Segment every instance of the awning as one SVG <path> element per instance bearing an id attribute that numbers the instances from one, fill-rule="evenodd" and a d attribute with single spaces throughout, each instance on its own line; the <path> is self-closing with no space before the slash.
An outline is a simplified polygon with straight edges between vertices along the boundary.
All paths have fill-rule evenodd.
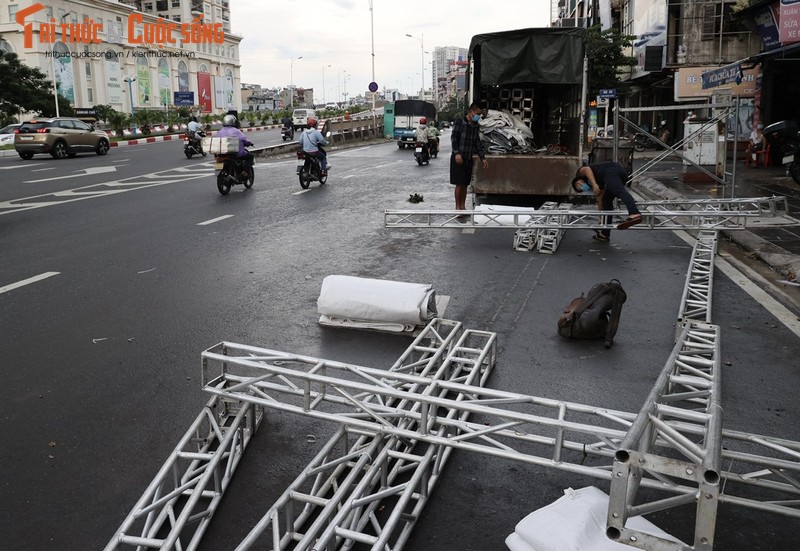
<path id="1" fill-rule="evenodd" d="M 749 63 L 756 64 L 769 59 L 790 53 L 793 54 L 800 54 L 800 42 L 776 48 L 763 51 L 742 61 L 742 63 Z"/>

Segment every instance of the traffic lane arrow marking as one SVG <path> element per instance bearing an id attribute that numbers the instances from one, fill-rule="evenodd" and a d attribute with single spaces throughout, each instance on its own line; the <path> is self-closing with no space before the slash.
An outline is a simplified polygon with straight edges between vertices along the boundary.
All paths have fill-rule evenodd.
<path id="1" fill-rule="evenodd" d="M 56 177 L 41 179 L 24 181 L 23 183 L 38 183 L 63 179 L 73 178 L 105 173 L 116 172 L 116 166 L 102 166 L 100 167 L 90 167 L 82 170 L 74 174 L 69 174 Z"/>

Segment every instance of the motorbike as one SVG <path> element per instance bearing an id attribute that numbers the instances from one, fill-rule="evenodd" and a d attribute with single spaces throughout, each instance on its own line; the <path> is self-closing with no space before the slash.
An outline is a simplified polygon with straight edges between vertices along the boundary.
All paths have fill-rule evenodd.
<path id="1" fill-rule="evenodd" d="M 434 158 L 438 158 L 439 142 L 439 137 L 434 137 L 429 140 L 430 156 Z"/>
<path id="2" fill-rule="evenodd" d="M 288 141 L 286 140 L 294 139 L 294 128 L 290 126 L 291 127 L 287 127 L 285 126 L 281 128 L 281 137 L 283 141 Z"/>
<path id="3" fill-rule="evenodd" d="M 416 144 L 414 156 L 419 166 L 424 165 L 422 163 L 429 164 L 430 158 L 430 153 L 428 143 L 416 142 Z"/>
<path id="4" fill-rule="evenodd" d="M 781 156 L 781 164 L 786 168 L 787 172 L 796 183 L 800 184 L 800 129 L 797 122 L 793 120 L 785 120 L 771 124 L 762 130 L 770 146 L 770 149 L 779 151 Z"/>
<path id="5" fill-rule="evenodd" d="M 245 189 L 249 189 L 253 186 L 254 180 L 254 169 L 247 159 L 238 157 L 234 155 L 222 154 L 214 155 L 215 164 L 214 165 L 218 189 L 221 195 L 227 195 L 230 191 L 231 187 L 235 185 L 243 185 Z"/>
<path id="6" fill-rule="evenodd" d="M 322 171 L 322 166 L 319 158 L 308 154 L 301 149 L 297 150 L 297 159 L 296 172 L 299 178 L 300 185 L 303 189 L 307 189 L 312 181 L 317 181 L 323 186 L 327 180 L 327 172 Z"/>
<path id="7" fill-rule="evenodd" d="M 206 152 L 203 151 L 202 144 L 202 139 L 206 134 L 201 129 L 191 134 L 186 133 L 184 137 L 184 153 L 188 159 L 191 159 L 193 155 L 199 155 L 206 156 Z"/>

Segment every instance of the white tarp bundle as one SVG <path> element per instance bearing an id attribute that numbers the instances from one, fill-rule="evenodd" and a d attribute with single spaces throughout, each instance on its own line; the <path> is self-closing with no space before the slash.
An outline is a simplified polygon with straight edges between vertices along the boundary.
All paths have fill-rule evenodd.
<path id="1" fill-rule="evenodd" d="M 537 210 L 531 207 L 518 207 L 502 205 L 484 204 L 475 206 L 474 213 L 484 212 L 496 215 L 505 211 L 520 212 L 529 212 L 533 215 L 539 214 Z M 512 215 L 506 215 L 492 216 L 492 219 L 475 213 L 473 216 L 475 225 L 479 224 L 496 225 L 497 222 L 509 224 L 513 224 L 516 218 Z M 521 216 L 516 220 L 520 223 L 527 223 L 531 217 Z"/>
<path id="2" fill-rule="evenodd" d="M 413 331 L 417 326 L 427 324 L 429 320 L 437 316 L 435 300 L 435 292 L 430 285 L 363 278 L 339 275 L 331 275 L 324 278 L 317 303 L 320 316 L 319 323 L 324 325 L 373 329 L 396 332 Z"/>
<path id="3" fill-rule="evenodd" d="M 569 488 L 564 491 L 565 495 L 556 501 L 531 513 L 517 524 L 514 532 L 506 538 L 505 543 L 510 551 L 631 551 L 631 547 L 608 539 L 606 535 L 606 521 L 608 513 L 608 495 L 598 488 L 592 486 L 576 490 Z M 678 543 L 682 542 L 642 517 L 630 517 L 626 525 L 629 528 Z"/>

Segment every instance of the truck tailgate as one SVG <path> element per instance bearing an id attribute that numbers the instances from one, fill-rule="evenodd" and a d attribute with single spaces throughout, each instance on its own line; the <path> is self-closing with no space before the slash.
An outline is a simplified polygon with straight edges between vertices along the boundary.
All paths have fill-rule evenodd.
<path id="1" fill-rule="evenodd" d="M 475 194 L 522 195 L 567 195 L 571 194 L 570 183 L 580 165 L 578 157 L 559 155 L 496 155 L 486 155 L 489 165 L 487 169 L 483 169 L 482 164 L 476 159 L 471 183 Z"/>

